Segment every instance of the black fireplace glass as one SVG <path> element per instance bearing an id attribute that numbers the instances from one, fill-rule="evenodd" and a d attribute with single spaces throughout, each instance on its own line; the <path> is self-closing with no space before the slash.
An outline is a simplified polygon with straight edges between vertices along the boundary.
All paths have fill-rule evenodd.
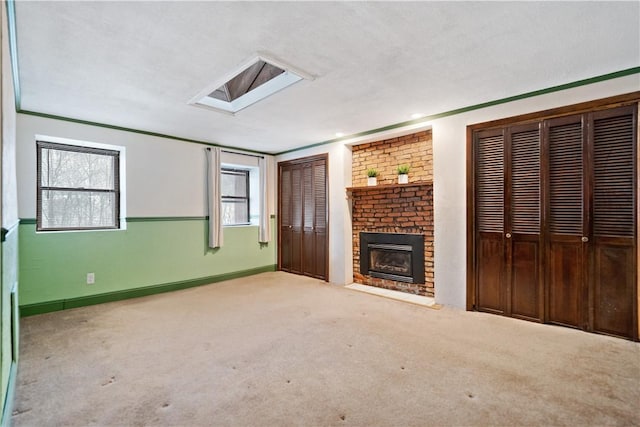
<path id="1" fill-rule="evenodd" d="M 378 245 L 374 244 L 369 246 L 369 270 L 384 273 L 395 275 L 399 275 L 411 277 L 412 273 L 411 247 L 406 245 Z"/>
<path id="2" fill-rule="evenodd" d="M 374 277 L 412 283 L 424 283 L 425 278 L 424 269 L 424 236 L 419 234 L 360 232 L 360 273 Z"/>

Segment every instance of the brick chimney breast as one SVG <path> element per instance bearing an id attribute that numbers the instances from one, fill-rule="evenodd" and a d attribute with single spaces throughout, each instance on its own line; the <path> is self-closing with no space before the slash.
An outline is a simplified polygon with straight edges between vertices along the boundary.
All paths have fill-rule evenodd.
<path id="1" fill-rule="evenodd" d="M 346 190 L 352 199 L 352 229 L 354 282 L 374 286 L 434 297 L 433 232 L 433 169 L 432 134 L 430 129 L 405 136 L 353 146 L 353 187 Z M 408 283 L 372 277 L 360 274 L 360 255 L 359 240 L 360 232 L 424 234 L 425 284 Z M 409 184 L 397 184 L 397 167 L 402 164 L 410 164 Z M 367 187 L 367 177 L 366 172 L 370 167 L 378 170 L 378 186 Z"/>

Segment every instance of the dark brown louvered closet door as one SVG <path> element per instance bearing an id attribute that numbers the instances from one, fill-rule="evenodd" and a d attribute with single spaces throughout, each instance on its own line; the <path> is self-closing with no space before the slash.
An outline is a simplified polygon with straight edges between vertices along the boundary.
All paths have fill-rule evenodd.
<path id="1" fill-rule="evenodd" d="M 588 234 L 585 215 L 588 211 L 585 195 L 585 169 L 584 160 L 585 154 L 582 115 L 545 121 L 545 136 L 548 155 L 548 172 L 547 215 L 549 219 L 547 238 L 547 268 L 548 322 L 575 327 L 582 326 L 585 304 L 584 297 L 585 255 L 583 237 Z"/>
<path id="2" fill-rule="evenodd" d="M 292 173 L 291 168 L 279 168 L 279 201 L 278 218 L 279 225 L 278 229 L 279 239 L 279 268 L 286 271 L 292 271 L 292 241 L 291 230 L 293 226 L 292 219 L 292 188 L 291 177 Z"/>
<path id="3" fill-rule="evenodd" d="M 303 165 L 303 218 L 302 253 L 307 254 L 313 254 L 314 250 L 314 224 L 315 210 L 314 191 L 313 168 L 313 163 Z M 304 261 L 303 272 L 309 274 L 315 270 L 314 266 L 315 260 L 313 256 L 303 256 Z"/>
<path id="4" fill-rule="evenodd" d="M 504 220 L 504 138 L 502 130 L 477 133 L 475 142 L 476 170 L 475 176 L 476 188 L 476 254 L 477 308 L 481 310 L 501 314 L 506 313 L 505 263 Z"/>
<path id="5" fill-rule="evenodd" d="M 635 207 L 637 194 L 636 171 L 637 112 L 634 108 L 628 107 L 595 113 L 590 116 L 590 124 L 593 130 L 592 140 L 593 176 L 593 222 L 590 270 L 590 298 L 593 309 L 590 322 L 594 331 L 610 334 L 631 337 L 637 324 L 635 305 L 636 296 L 637 222 Z"/>
<path id="6" fill-rule="evenodd" d="M 302 241 L 302 184 L 301 180 L 302 174 L 302 168 L 298 165 L 292 165 L 291 167 L 281 168 L 279 172 L 280 193 L 279 220 L 279 264 L 281 269 L 290 272 L 299 274 L 302 273 L 301 245 Z"/>
<path id="7" fill-rule="evenodd" d="M 328 262 L 327 256 L 328 252 L 328 231 L 327 186 L 327 168 L 326 161 L 322 160 L 314 163 L 313 169 L 314 191 L 314 225 L 313 234 L 314 238 L 313 243 L 314 251 L 313 255 L 314 259 L 314 268 L 310 271 L 312 276 L 318 278 L 327 280 Z"/>
<path id="8" fill-rule="evenodd" d="M 533 320 L 542 321 L 542 290 L 539 279 L 541 242 L 540 233 L 540 159 L 539 126 L 534 124 L 478 133 L 475 141 L 476 153 L 476 232 L 477 309 L 485 311 Z"/>
<path id="9" fill-rule="evenodd" d="M 473 269 L 474 309 L 634 339 L 638 339 L 637 324 L 637 205 L 637 107 L 632 105 L 604 110 L 541 120 L 529 124 L 474 131 L 473 136 L 473 194 L 474 210 Z"/>
<path id="10" fill-rule="evenodd" d="M 543 289 L 540 279 L 542 250 L 541 227 L 541 150 L 539 124 L 516 126 L 509 129 L 507 144 L 510 161 L 506 174 L 507 188 L 511 189 L 507 196 L 509 210 L 506 215 L 507 221 L 507 261 L 509 286 L 508 311 L 512 316 L 537 321 L 543 321 Z"/>
<path id="11" fill-rule="evenodd" d="M 303 274 L 322 279 L 326 279 L 326 245 L 327 241 L 326 232 L 326 164 L 325 160 L 317 160 L 304 165 L 303 170 L 304 207 L 303 248 L 303 257 L 304 263 Z"/>
<path id="12" fill-rule="evenodd" d="M 327 280 L 327 229 L 328 221 L 327 188 L 327 163 L 326 156 L 322 156 L 279 163 L 279 245 L 278 249 L 279 269 L 292 273 L 301 274 Z"/>

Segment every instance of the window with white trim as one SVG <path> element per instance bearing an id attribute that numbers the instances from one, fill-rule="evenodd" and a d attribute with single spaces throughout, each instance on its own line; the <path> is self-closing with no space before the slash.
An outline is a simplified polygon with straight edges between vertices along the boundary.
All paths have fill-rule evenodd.
<path id="1" fill-rule="evenodd" d="M 87 230 L 116 229 L 120 228 L 120 151 L 93 147 L 62 144 L 43 141 L 37 141 L 37 231 Z"/>
<path id="2" fill-rule="evenodd" d="M 249 170 L 239 169 L 222 168 L 221 175 L 221 196 L 223 225 L 246 225 L 250 224 L 250 189 Z"/>

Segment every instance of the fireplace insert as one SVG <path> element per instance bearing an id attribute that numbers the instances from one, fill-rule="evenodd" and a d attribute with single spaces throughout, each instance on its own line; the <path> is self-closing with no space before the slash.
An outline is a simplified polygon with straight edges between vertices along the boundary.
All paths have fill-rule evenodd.
<path id="1" fill-rule="evenodd" d="M 417 234 L 385 233 L 374 233 L 360 232 L 360 273 L 369 276 L 410 283 L 424 283 L 425 279 L 424 272 L 424 236 Z"/>

